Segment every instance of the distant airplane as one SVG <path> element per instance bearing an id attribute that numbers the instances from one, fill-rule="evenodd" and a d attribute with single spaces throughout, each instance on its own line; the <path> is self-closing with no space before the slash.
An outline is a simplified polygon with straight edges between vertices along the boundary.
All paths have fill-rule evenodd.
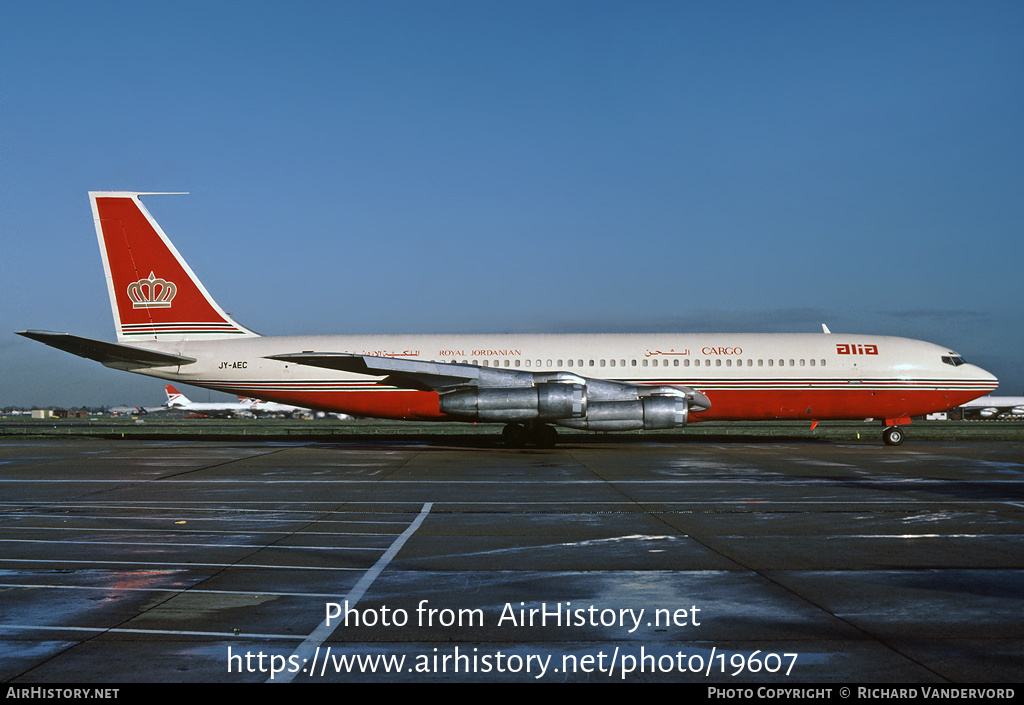
<path id="1" fill-rule="evenodd" d="M 689 421 L 802 419 L 815 426 L 820 420 L 882 418 L 885 443 L 896 446 L 905 438 L 901 427 L 914 417 L 962 405 L 997 388 L 997 379 L 943 346 L 904 338 L 861 335 L 807 334 L 507 335 L 363 335 L 263 337 L 241 325 L 219 307 L 140 201 L 140 192 L 90 192 L 90 200 L 119 342 L 113 343 L 48 331 L 23 331 L 19 334 L 118 369 L 280 403 L 375 418 L 501 423 L 507 445 L 555 445 L 557 426 L 598 431 L 683 428 Z M 651 275 L 678 279 L 681 302 L 690 282 L 672 267 Z M 456 294 L 439 281 L 438 294 Z"/>
<path id="2" fill-rule="evenodd" d="M 252 412 L 257 416 L 290 416 L 311 415 L 315 413 L 311 410 L 300 407 L 257 399 L 247 399 L 250 403 Z"/>
<path id="3" fill-rule="evenodd" d="M 346 415 L 332 412 L 328 412 L 258 399 L 239 397 L 240 400 L 245 399 L 251 403 L 251 410 L 257 416 L 278 416 L 303 417 L 310 416 L 320 418 L 331 416 L 341 419 L 350 418 Z"/>
<path id="4" fill-rule="evenodd" d="M 242 396 L 237 396 L 238 402 L 193 402 L 171 385 L 165 385 L 165 390 L 167 397 L 167 403 L 160 409 L 173 408 L 210 416 L 221 417 L 235 416 L 240 417 L 287 416 L 324 415 L 319 411 Z"/>
<path id="5" fill-rule="evenodd" d="M 216 417 L 252 417 L 256 415 L 252 412 L 253 401 L 240 398 L 238 402 L 193 402 L 171 385 L 165 385 L 165 390 L 167 397 L 166 408 L 183 410 L 193 413 Z"/>
<path id="6" fill-rule="evenodd" d="M 112 415 L 139 415 L 166 411 L 167 407 L 165 406 L 148 407 L 142 406 L 129 406 L 123 405 L 108 408 L 106 411 Z"/>
<path id="7" fill-rule="evenodd" d="M 1024 397 L 1002 396 L 985 396 L 967 403 L 960 406 L 964 411 L 965 416 L 975 416 L 983 418 L 995 418 L 1006 415 L 1024 415 Z"/>

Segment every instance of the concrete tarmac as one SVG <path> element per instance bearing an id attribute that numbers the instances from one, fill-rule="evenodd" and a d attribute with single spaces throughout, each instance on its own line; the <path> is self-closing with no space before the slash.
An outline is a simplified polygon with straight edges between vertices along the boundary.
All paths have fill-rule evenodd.
<path id="1" fill-rule="evenodd" d="M 893 449 L 874 438 L 858 443 L 796 441 L 565 443 L 552 450 L 461 447 L 439 438 L 436 444 L 395 440 L 320 443 L 64 440 L 0 441 L 0 680 L 7 683 L 266 682 L 686 682 L 722 684 L 1018 682 L 1024 673 L 1024 450 L 1017 443 L 912 441 Z"/>

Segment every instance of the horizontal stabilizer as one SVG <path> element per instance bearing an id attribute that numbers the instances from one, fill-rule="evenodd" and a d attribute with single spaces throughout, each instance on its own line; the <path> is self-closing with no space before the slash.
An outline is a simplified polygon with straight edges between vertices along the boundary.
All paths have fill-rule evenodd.
<path id="1" fill-rule="evenodd" d="M 45 344 L 54 348 L 96 361 L 109 366 L 119 366 L 128 365 L 142 367 L 154 367 L 189 364 L 196 362 L 194 358 L 144 349 L 119 343 L 113 343 L 57 332 L 30 330 L 17 332 L 17 334 Z"/>

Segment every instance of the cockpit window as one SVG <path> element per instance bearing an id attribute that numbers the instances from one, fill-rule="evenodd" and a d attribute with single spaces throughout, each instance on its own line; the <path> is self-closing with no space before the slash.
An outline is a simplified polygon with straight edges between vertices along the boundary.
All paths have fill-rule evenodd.
<path id="1" fill-rule="evenodd" d="M 941 358 L 943 363 L 956 367 L 961 365 L 966 364 L 962 357 L 958 355 L 948 355 Z"/>

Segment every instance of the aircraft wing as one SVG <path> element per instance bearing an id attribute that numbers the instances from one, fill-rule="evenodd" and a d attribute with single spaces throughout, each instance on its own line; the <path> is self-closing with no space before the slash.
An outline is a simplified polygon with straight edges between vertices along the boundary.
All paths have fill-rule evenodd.
<path id="1" fill-rule="evenodd" d="M 685 398 L 693 411 L 703 411 L 710 408 L 710 402 L 704 394 L 690 387 L 673 385 L 639 385 L 602 379 L 589 378 L 565 371 L 538 372 L 456 363 L 449 363 L 331 352 L 303 352 L 269 356 L 270 359 L 373 376 L 384 376 L 386 384 L 450 394 L 470 388 L 483 389 L 525 389 L 551 384 L 574 385 L 584 388 L 590 401 L 629 401 L 648 396 L 680 396 Z"/>
<path id="2" fill-rule="evenodd" d="M 1004 415 L 1024 415 L 1024 397 L 994 396 L 989 395 L 961 405 L 965 412 L 978 415 L 984 418 L 994 418 Z"/>
<path id="3" fill-rule="evenodd" d="M 54 348 L 99 362 L 107 366 L 125 369 L 182 365 L 197 362 L 194 358 L 144 349 L 120 343 L 112 343 L 58 332 L 30 330 L 17 332 L 17 334 L 45 344 Z"/>
<path id="4" fill-rule="evenodd" d="M 385 376 L 388 383 L 419 389 L 437 391 L 464 386 L 479 386 L 482 371 L 501 372 L 493 368 L 482 368 L 474 365 L 454 363 L 442 363 L 386 357 L 337 353 L 303 352 L 270 356 L 270 359 L 317 367 L 375 376 Z M 504 380 L 509 386 L 529 386 L 531 382 L 523 380 L 517 385 L 515 372 L 509 371 Z"/>

